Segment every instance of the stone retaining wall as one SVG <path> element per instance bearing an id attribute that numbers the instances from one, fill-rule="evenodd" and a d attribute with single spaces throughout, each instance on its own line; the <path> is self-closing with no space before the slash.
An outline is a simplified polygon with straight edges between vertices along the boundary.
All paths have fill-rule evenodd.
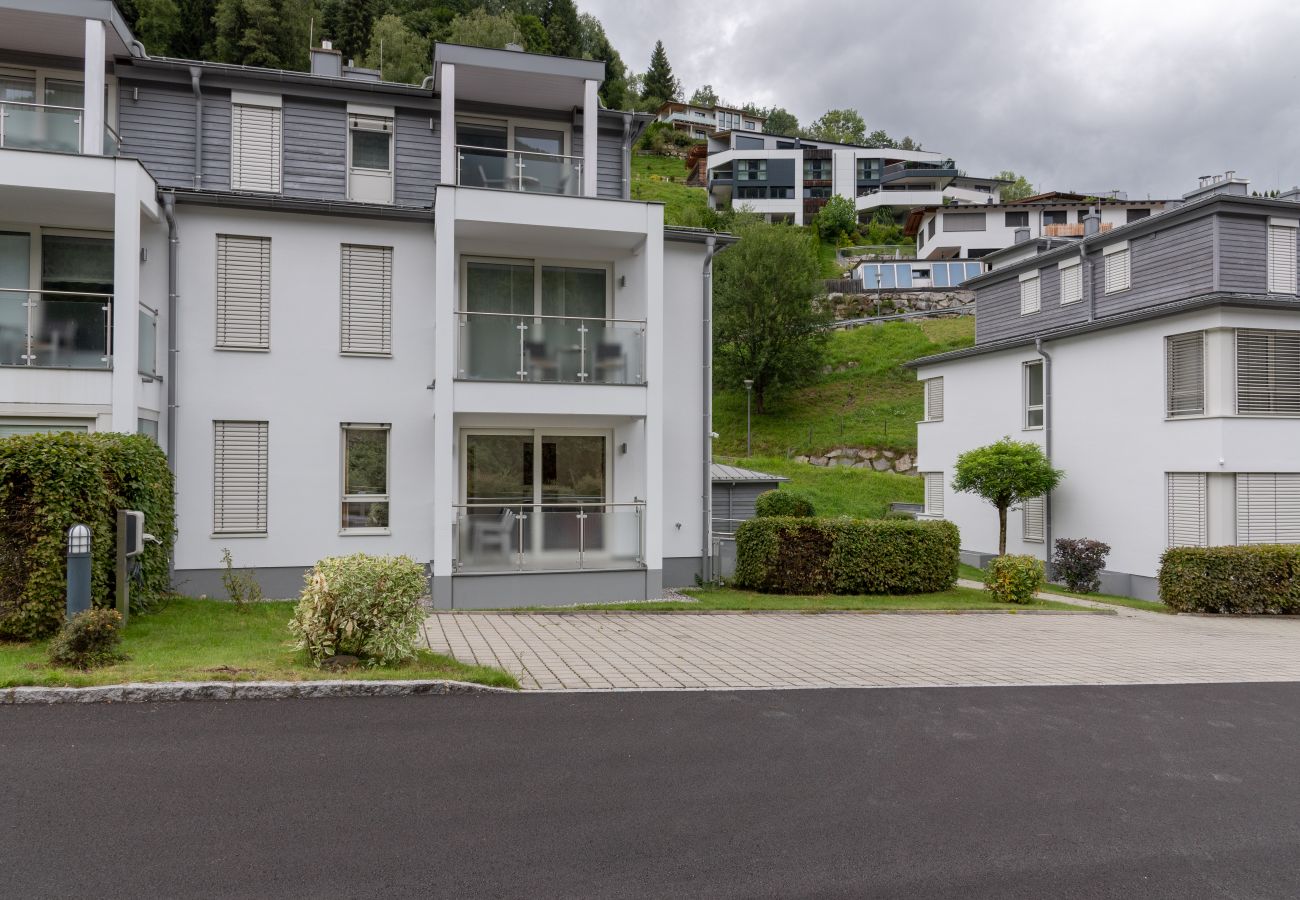
<path id="1" fill-rule="evenodd" d="M 968 305 L 974 301 L 973 291 L 956 289 L 952 290 L 931 290 L 893 291 L 886 290 L 860 293 L 829 293 L 825 299 L 833 311 L 835 320 L 851 319 L 914 312 L 942 311 Z"/>
<path id="2" fill-rule="evenodd" d="M 823 467 L 836 466 L 863 469 L 868 468 L 878 471 L 891 471 L 908 475 L 918 475 L 913 454 L 909 452 L 901 452 L 868 448 L 855 448 L 846 447 L 834 449 L 823 455 L 802 455 L 794 457 L 795 461 Z"/>

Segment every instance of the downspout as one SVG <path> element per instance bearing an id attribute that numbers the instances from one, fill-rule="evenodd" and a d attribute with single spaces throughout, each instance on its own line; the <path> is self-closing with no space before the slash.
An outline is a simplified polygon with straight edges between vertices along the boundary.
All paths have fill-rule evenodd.
<path id="1" fill-rule="evenodd" d="M 712 552 L 712 486 L 711 477 L 712 455 L 712 301 L 712 261 L 716 251 L 716 237 L 710 233 L 705 240 L 706 250 L 702 268 L 702 407 L 703 411 L 702 432 L 702 525 L 703 545 L 701 561 L 701 576 L 704 583 L 710 583 L 714 579 Z"/>
<path id="2" fill-rule="evenodd" d="M 1042 337 L 1035 338 L 1035 349 L 1044 361 L 1044 452 L 1050 464 L 1052 458 L 1052 417 L 1053 413 L 1052 390 L 1052 357 L 1044 347 Z M 1044 496 L 1045 573 L 1048 581 L 1053 579 L 1052 552 L 1052 508 L 1051 491 Z"/>
<path id="3" fill-rule="evenodd" d="M 149 59 L 149 57 L 143 44 L 140 40 L 135 39 L 131 41 L 130 48 L 132 52 L 131 55 L 136 58 Z"/>
<path id="4" fill-rule="evenodd" d="M 175 473 L 177 388 L 176 384 L 177 352 L 176 342 L 177 338 L 178 270 L 180 240 L 175 218 L 175 196 L 173 192 L 163 194 L 163 211 L 168 227 L 168 274 L 167 337 L 168 347 L 166 369 L 166 388 L 167 410 L 166 436 L 167 456 L 170 470 Z"/>
<path id="5" fill-rule="evenodd" d="M 1095 314 L 1095 302 L 1093 291 L 1091 272 L 1087 257 L 1087 250 L 1082 240 L 1079 245 L 1080 271 L 1082 288 L 1087 298 L 1087 321 L 1092 324 Z"/>
<path id="6" fill-rule="evenodd" d="M 631 127 L 632 117 L 630 113 L 623 113 L 623 136 L 621 148 L 623 173 L 622 195 L 623 199 L 630 199 L 631 134 Z"/>
<path id="7" fill-rule="evenodd" d="M 202 68 L 192 65 L 189 70 L 195 101 L 195 147 L 193 180 L 195 190 L 202 189 L 203 123 L 202 96 L 200 83 Z"/>

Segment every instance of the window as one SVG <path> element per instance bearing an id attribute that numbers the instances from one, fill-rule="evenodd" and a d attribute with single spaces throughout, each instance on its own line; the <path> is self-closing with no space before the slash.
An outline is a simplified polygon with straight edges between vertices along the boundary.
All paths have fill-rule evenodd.
<path id="1" fill-rule="evenodd" d="M 268 461 L 268 423 L 264 421 L 214 421 L 214 534 L 267 534 Z"/>
<path id="2" fill-rule="evenodd" d="M 393 203 L 394 118 L 390 110 L 375 109 L 349 104 L 348 195 L 351 200 L 376 203 Z"/>
<path id="3" fill-rule="evenodd" d="M 1019 211 L 1015 212 L 1005 212 L 1004 226 L 1008 228 L 1017 228 L 1028 227 L 1029 223 L 1029 213 L 1026 211 Z"/>
<path id="4" fill-rule="evenodd" d="M 1104 263 L 1104 292 L 1108 294 L 1128 289 L 1131 285 L 1130 258 L 1128 241 L 1109 246 L 1103 249 Z"/>
<path id="5" fill-rule="evenodd" d="M 932 215 L 929 220 L 927 227 L 927 233 L 929 238 L 934 238 L 936 231 L 937 216 Z"/>
<path id="6" fill-rule="evenodd" d="M 827 159 L 806 159 L 804 162 L 804 180 L 831 180 L 831 160 Z"/>
<path id="7" fill-rule="evenodd" d="M 267 193 L 278 193 L 281 189 L 282 123 L 281 97 L 232 92 L 232 107 L 231 190 Z"/>
<path id="8" fill-rule="evenodd" d="M 1300 543 L 1300 473 L 1241 473 L 1236 476 L 1236 544 L 1267 544 Z"/>
<path id="9" fill-rule="evenodd" d="M 347 354 L 391 356 L 392 312 L 392 248 L 344 244 L 341 248 L 341 291 L 340 352 Z"/>
<path id="10" fill-rule="evenodd" d="M 216 312 L 216 347 L 223 349 L 256 350 L 269 350 L 271 238 L 217 235 Z"/>
<path id="11" fill-rule="evenodd" d="M 1208 546 L 1206 474 L 1200 473 L 1167 473 L 1167 541 L 1169 547 L 1188 546 Z"/>
<path id="12" fill-rule="evenodd" d="M 743 181 L 766 180 L 767 172 L 766 160 L 736 160 L 734 164 L 735 175 L 736 181 Z"/>
<path id="13" fill-rule="evenodd" d="M 1019 279 L 1021 315 L 1026 315 L 1039 312 L 1041 307 L 1040 282 L 1039 272 L 1020 274 Z"/>
<path id="14" fill-rule="evenodd" d="M 1166 358 L 1167 417 L 1174 417 L 1203 415 L 1205 411 L 1205 387 L 1204 332 L 1194 332 L 1169 336 L 1165 338 Z"/>
<path id="15" fill-rule="evenodd" d="M 1025 500 L 1022 504 L 1023 540 L 1027 542 L 1045 542 L 1046 498 L 1041 496 Z"/>
<path id="16" fill-rule="evenodd" d="M 1300 331 L 1237 330 L 1236 335 L 1236 373 L 1237 413 L 1245 415 L 1270 415 L 1291 416 L 1300 415 Z"/>
<path id="17" fill-rule="evenodd" d="M 1068 223 L 1068 210 L 1047 210 L 1042 212 L 1042 221 L 1043 225 L 1062 225 Z"/>
<path id="18" fill-rule="evenodd" d="M 1151 210 L 1147 208 L 1136 208 L 1126 210 L 1126 223 L 1130 224 L 1151 215 Z"/>
<path id="19" fill-rule="evenodd" d="M 1025 429 L 1037 429 L 1044 427 L 1045 410 L 1044 365 L 1040 360 L 1024 363 L 1025 397 Z"/>
<path id="20" fill-rule="evenodd" d="M 829 199 L 831 195 L 831 188 L 826 186 L 815 186 L 811 187 L 805 187 L 803 192 L 805 199 Z"/>
<path id="21" fill-rule="evenodd" d="M 70 433 L 87 433 L 93 430 L 93 419 L 75 420 L 49 419 L 33 417 L 31 418 L 10 418 L 0 419 L 0 438 L 16 435 Z M 0 91 L 4 85 L 0 82 Z"/>
<path id="22" fill-rule="evenodd" d="M 342 429 L 342 479 L 341 530 L 351 532 L 387 532 L 389 525 L 389 494 L 388 479 L 390 426 L 382 424 L 343 424 Z"/>
<path id="23" fill-rule="evenodd" d="M 881 173 L 881 160 L 878 158 L 865 158 L 856 160 L 856 177 L 858 182 L 875 181 L 879 180 Z"/>
<path id="24" fill-rule="evenodd" d="M 931 422 L 944 420 L 944 380 L 942 376 L 925 380 L 925 397 L 924 421 Z"/>
<path id="25" fill-rule="evenodd" d="M 1300 226 L 1300 220 L 1291 220 L 1270 218 L 1268 226 L 1267 255 L 1268 289 L 1270 293 L 1296 294 L 1297 290 L 1297 230 Z"/>
<path id="26" fill-rule="evenodd" d="M 1061 305 L 1077 302 L 1083 299 L 1082 271 L 1082 263 L 1077 259 L 1060 262 L 1058 268 L 1060 283 L 1060 301 Z"/>
<path id="27" fill-rule="evenodd" d="M 942 472 L 927 472 L 923 473 L 924 488 L 924 515 L 942 518 L 944 514 L 944 481 Z"/>
<path id="28" fill-rule="evenodd" d="M 961 232 L 984 231 L 986 227 L 986 213 L 943 213 L 944 231 L 951 232 Z"/>

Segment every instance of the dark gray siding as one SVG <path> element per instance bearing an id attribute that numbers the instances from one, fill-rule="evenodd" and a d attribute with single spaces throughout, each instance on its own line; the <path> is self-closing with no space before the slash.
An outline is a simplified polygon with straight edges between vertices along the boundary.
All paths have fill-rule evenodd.
<path id="1" fill-rule="evenodd" d="M 282 176 L 283 192 L 285 196 L 335 200 L 346 199 L 347 193 L 347 121 L 346 106 L 337 102 L 314 101 L 286 96 L 283 101 L 283 165 Z"/>
<path id="2" fill-rule="evenodd" d="M 440 138 L 438 113 L 429 111 L 398 109 L 396 113 L 395 175 L 394 198 L 397 206 L 432 207 L 435 189 L 440 177 Z"/>
<path id="3" fill-rule="evenodd" d="M 715 482 L 712 486 L 712 527 L 714 532 L 723 534 L 732 533 L 741 521 L 749 520 L 755 516 L 755 503 L 758 495 L 780 487 L 779 482 L 751 482 L 719 483 Z"/>
<path id="4" fill-rule="evenodd" d="M 195 106 L 193 94 L 189 89 L 154 83 L 122 83 L 119 88 L 118 109 L 118 123 L 123 155 L 139 159 L 160 185 L 172 187 L 193 187 L 193 164 L 195 145 Z"/>
<path id="5" fill-rule="evenodd" d="M 767 163 L 767 184 L 773 186 L 789 187 L 793 188 L 795 184 L 795 169 L 796 159 L 770 159 Z"/>
<path id="6" fill-rule="evenodd" d="M 1220 215 L 1219 220 L 1220 266 L 1220 289 L 1227 292 L 1265 293 L 1267 289 L 1267 219 L 1263 217 L 1251 217 Z"/>
<path id="7" fill-rule="evenodd" d="M 205 88 L 203 108 L 203 179 L 202 188 L 206 190 L 230 190 L 231 120 L 231 100 L 229 91 Z"/>
<path id="8" fill-rule="evenodd" d="M 620 199 L 624 197 L 622 140 L 621 132 L 598 132 L 597 149 L 597 193 L 598 197 Z"/>
<path id="9" fill-rule="evenodd" d="M 1087 320 L 1087 272 L 1084 273 L 1085 300 L 1061 305 L 1060 273 L 1056 260 L 1040 269 L 1040 311 L 1022 316 L 1020 310 L 1020 283 L 1017 277 L 989 288 L 978 290 L 976 297 L 976 343 L 1042 332 L 1083 322 Z"/>

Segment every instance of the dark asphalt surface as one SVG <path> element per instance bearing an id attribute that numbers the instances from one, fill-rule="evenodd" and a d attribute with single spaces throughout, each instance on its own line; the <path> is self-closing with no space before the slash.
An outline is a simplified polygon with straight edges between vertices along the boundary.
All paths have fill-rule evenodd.
<path id="1" fill-rule="evenodd" d="M 1300 888 L 1300 684 L 1141 687 L 980 688 L 428 697 L 264 702 L 0 708 L 0 897 L 483 897 L 1292 898 Z"/>

